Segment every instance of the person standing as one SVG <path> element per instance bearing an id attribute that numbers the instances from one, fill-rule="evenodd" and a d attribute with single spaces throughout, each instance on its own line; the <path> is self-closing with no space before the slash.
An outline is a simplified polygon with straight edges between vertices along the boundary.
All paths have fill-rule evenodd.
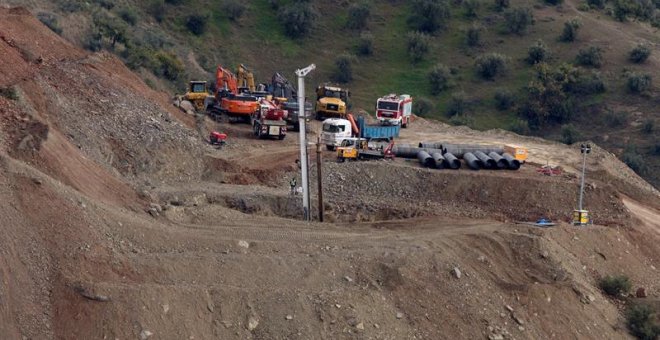
<path id="1" fill-rule="evenodd" d="M 297 193 L 296 188 L 297 182 L 295 177 L 296 176 L 292 177 L 290 181 L 291 195 L 296 195 Z"/>

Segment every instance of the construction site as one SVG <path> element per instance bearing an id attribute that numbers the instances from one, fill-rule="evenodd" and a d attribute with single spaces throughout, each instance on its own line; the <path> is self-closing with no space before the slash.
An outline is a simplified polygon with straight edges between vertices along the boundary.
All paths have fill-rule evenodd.
<path id="1" fill-rule="evenodd" d="M 24 8 L 0 8 L 0 228 L 0 339 L 632 339 L 625 316 L 629 307 L 644 304 L 660 309 L 660 193 L 609 152 L 588 141 L 568 145 L 500 130 L 478 131 L 416 117 L 410 95 L 383 93 L 370 108 L 351 107 L 349 90 L 329 83 L 306 83 L 302 97 L 292 69 L 268 76 L 241 64 L 235 70 L 218 65 L 214 84 L 191 78 L 188 93 L 155 92 L 111 54 L 82 51 L 48 29 Z M 599 283 L 606 276 L 629 277 L 632 291 L 615 298 L 604 293 Z"/>

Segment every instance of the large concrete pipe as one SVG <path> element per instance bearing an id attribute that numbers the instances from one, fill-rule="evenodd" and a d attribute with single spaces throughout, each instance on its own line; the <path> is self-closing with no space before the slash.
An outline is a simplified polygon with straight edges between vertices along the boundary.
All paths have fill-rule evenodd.
<path id="1" fill-rule="evenodd" d="M 500 154 L 503 152 L 503 147 L 494 145 L 465 144 L 443 144 L 443 149 L 445 153 L 449 152 L 460 158 L 467 152 L 473 153 L 476 151 L 480 151 L 486 154 L 493 152 Z"/>
<path id="2" fill-rule="evenodd" d="M 430 155 L 433 159 L 433 167 L 437 169 L 443 169 L 445 166 L 445 159 L 440 152 L 436 152 Z"/>
<path id="3" fill-rule="evenodd" d="M 439 142 L 421 142 L 417 145 L 421 148 L 442 149 L 443 149 L 443 143 Z"/>
<path id="4" fill-rule="evenodd" d="M 433 164 L 433 159 L 429 153 L 425 151 L 418 151 L 420 152 L 416 155 L 421 165 L 425 167 L 431 167 L 435 164 Z"/>
<path id="5" fill-rule="evenodd" d="M 474 170 L 478 170 L 482 167 L 482 163 L 475 155 L 470 152 L 467 152 L 463 154 L 463 158 L 464 160 L 470 168 Z"/>
<path id="6" fill-rule="evenodd" d="M 484 168 L 489 169 L 497 169 L 497 163 L 491 158 L 484 153 L 480 151 L 475 151 L 474 154 L 478 159 L 482 161 Z"/>
<path id="7" fill-rule="evenodd" d="M 507 162 L 508 164 L 508 169 L 514 170 L 518 170 L 520 167 L 520 162 L 511 155 L 508 153 L 503 153 L 502 156 Z"/>
<path id="8" fill-rule="evenodd" d="M 461 167 L 461 163 L 459 159 L 457 157 L 450 153 L 446 153 L 442 156 L 445 158 L 445 162 L 448 167 L 452 169 L 458 169 Z"/>
<path id="9" fill-rule="evenodd" d="M 490 157 L 496 162 L 498 168 L 501 169 L 507 168 L 508 164 L 508 163 L 503 157 L 498 154 L 494 152 L 492 152 L 487 155 Z"/>
<path id="10" fill-rule="evenodd" d="M 413 147 L 408 147 L 395 145 L 392 150 L 394 154 L 396 157 L 407 158 L 417 158 L 418 153 L 421 151 L 425 151 L 430 154 L 437 152 L 441 152 L 441 150 L 437 149 L 429 149 Z"/>

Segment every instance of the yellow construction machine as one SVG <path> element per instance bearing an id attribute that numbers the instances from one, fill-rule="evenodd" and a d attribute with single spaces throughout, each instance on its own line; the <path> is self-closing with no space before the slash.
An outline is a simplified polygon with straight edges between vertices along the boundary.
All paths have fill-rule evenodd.
<path id="1" fill-rule="evenodd" d="M 208 91 L 207 81 L 190 81 L 188 91 L 184 95 L 183 99 L 191 102 L 198 111 L 204 110 L 205 105 L 205 101 L 207 97 L 211 96 Z"/>
<path id="2" fill-rule="evenodd" d="M 325 118 L 345 118 L 350 94 L 348 90 L 338 87 L 324 84 L 318 86 L 316 90 L 317 99 L 316 108 L 316 120 L 322 120 Z"/>
<path id="3" fill-rule="evenodd" d="M 249 92 L 253 92 L 256 90 L 253 72 L 247 68 L 244 64 L 239 64 L 236 74 L 237 74 L 238 88 L 238 93 Z"/>

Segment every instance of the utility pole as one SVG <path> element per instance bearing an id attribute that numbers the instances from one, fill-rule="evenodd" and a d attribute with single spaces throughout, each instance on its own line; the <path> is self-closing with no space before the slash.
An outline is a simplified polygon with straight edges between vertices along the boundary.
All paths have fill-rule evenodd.
<path id="1" fill-rule="evenodd" d="M 583 225 L 587 224 L 589 220 L 588 213 L 586 210 L 583 210 L 583 196 L 585 180 L 586 164 L 586 156 L 591 150 L 590 144 L 581 144 L 580 147 L 583 158 L 581 180 L 579 196 L 578 210 L 574 211 L 574 225 Z"/>
<path id="2" fill-rule="evenodd" d="M 308 165 L 306 130 L 306 118 L 307 120 L 305 109 L 305 90 L 304 79 L 306 75 L 316 68 L 315 64 L 312 64 L 304 68 L 296 70 L 295 72 L 298 77 L 298 116 L 300 128 L 299 130 L 300 156 L 302 178 L 303 200 L 303 220 L 307 221 L 311 221 L 309 190 Z"/>
<path id="3" fill-rule="evenodd" d="M 323 200 L 322 177 L 322 147 L 320 134 L 317 139 L 317 149 L 316 151 L 317 155 L 316 159 L 317 163 L 317 173 L 318 195 L 318 205 L 319 221 L 322 222 L 324 221 L 324 211 Z"/>

